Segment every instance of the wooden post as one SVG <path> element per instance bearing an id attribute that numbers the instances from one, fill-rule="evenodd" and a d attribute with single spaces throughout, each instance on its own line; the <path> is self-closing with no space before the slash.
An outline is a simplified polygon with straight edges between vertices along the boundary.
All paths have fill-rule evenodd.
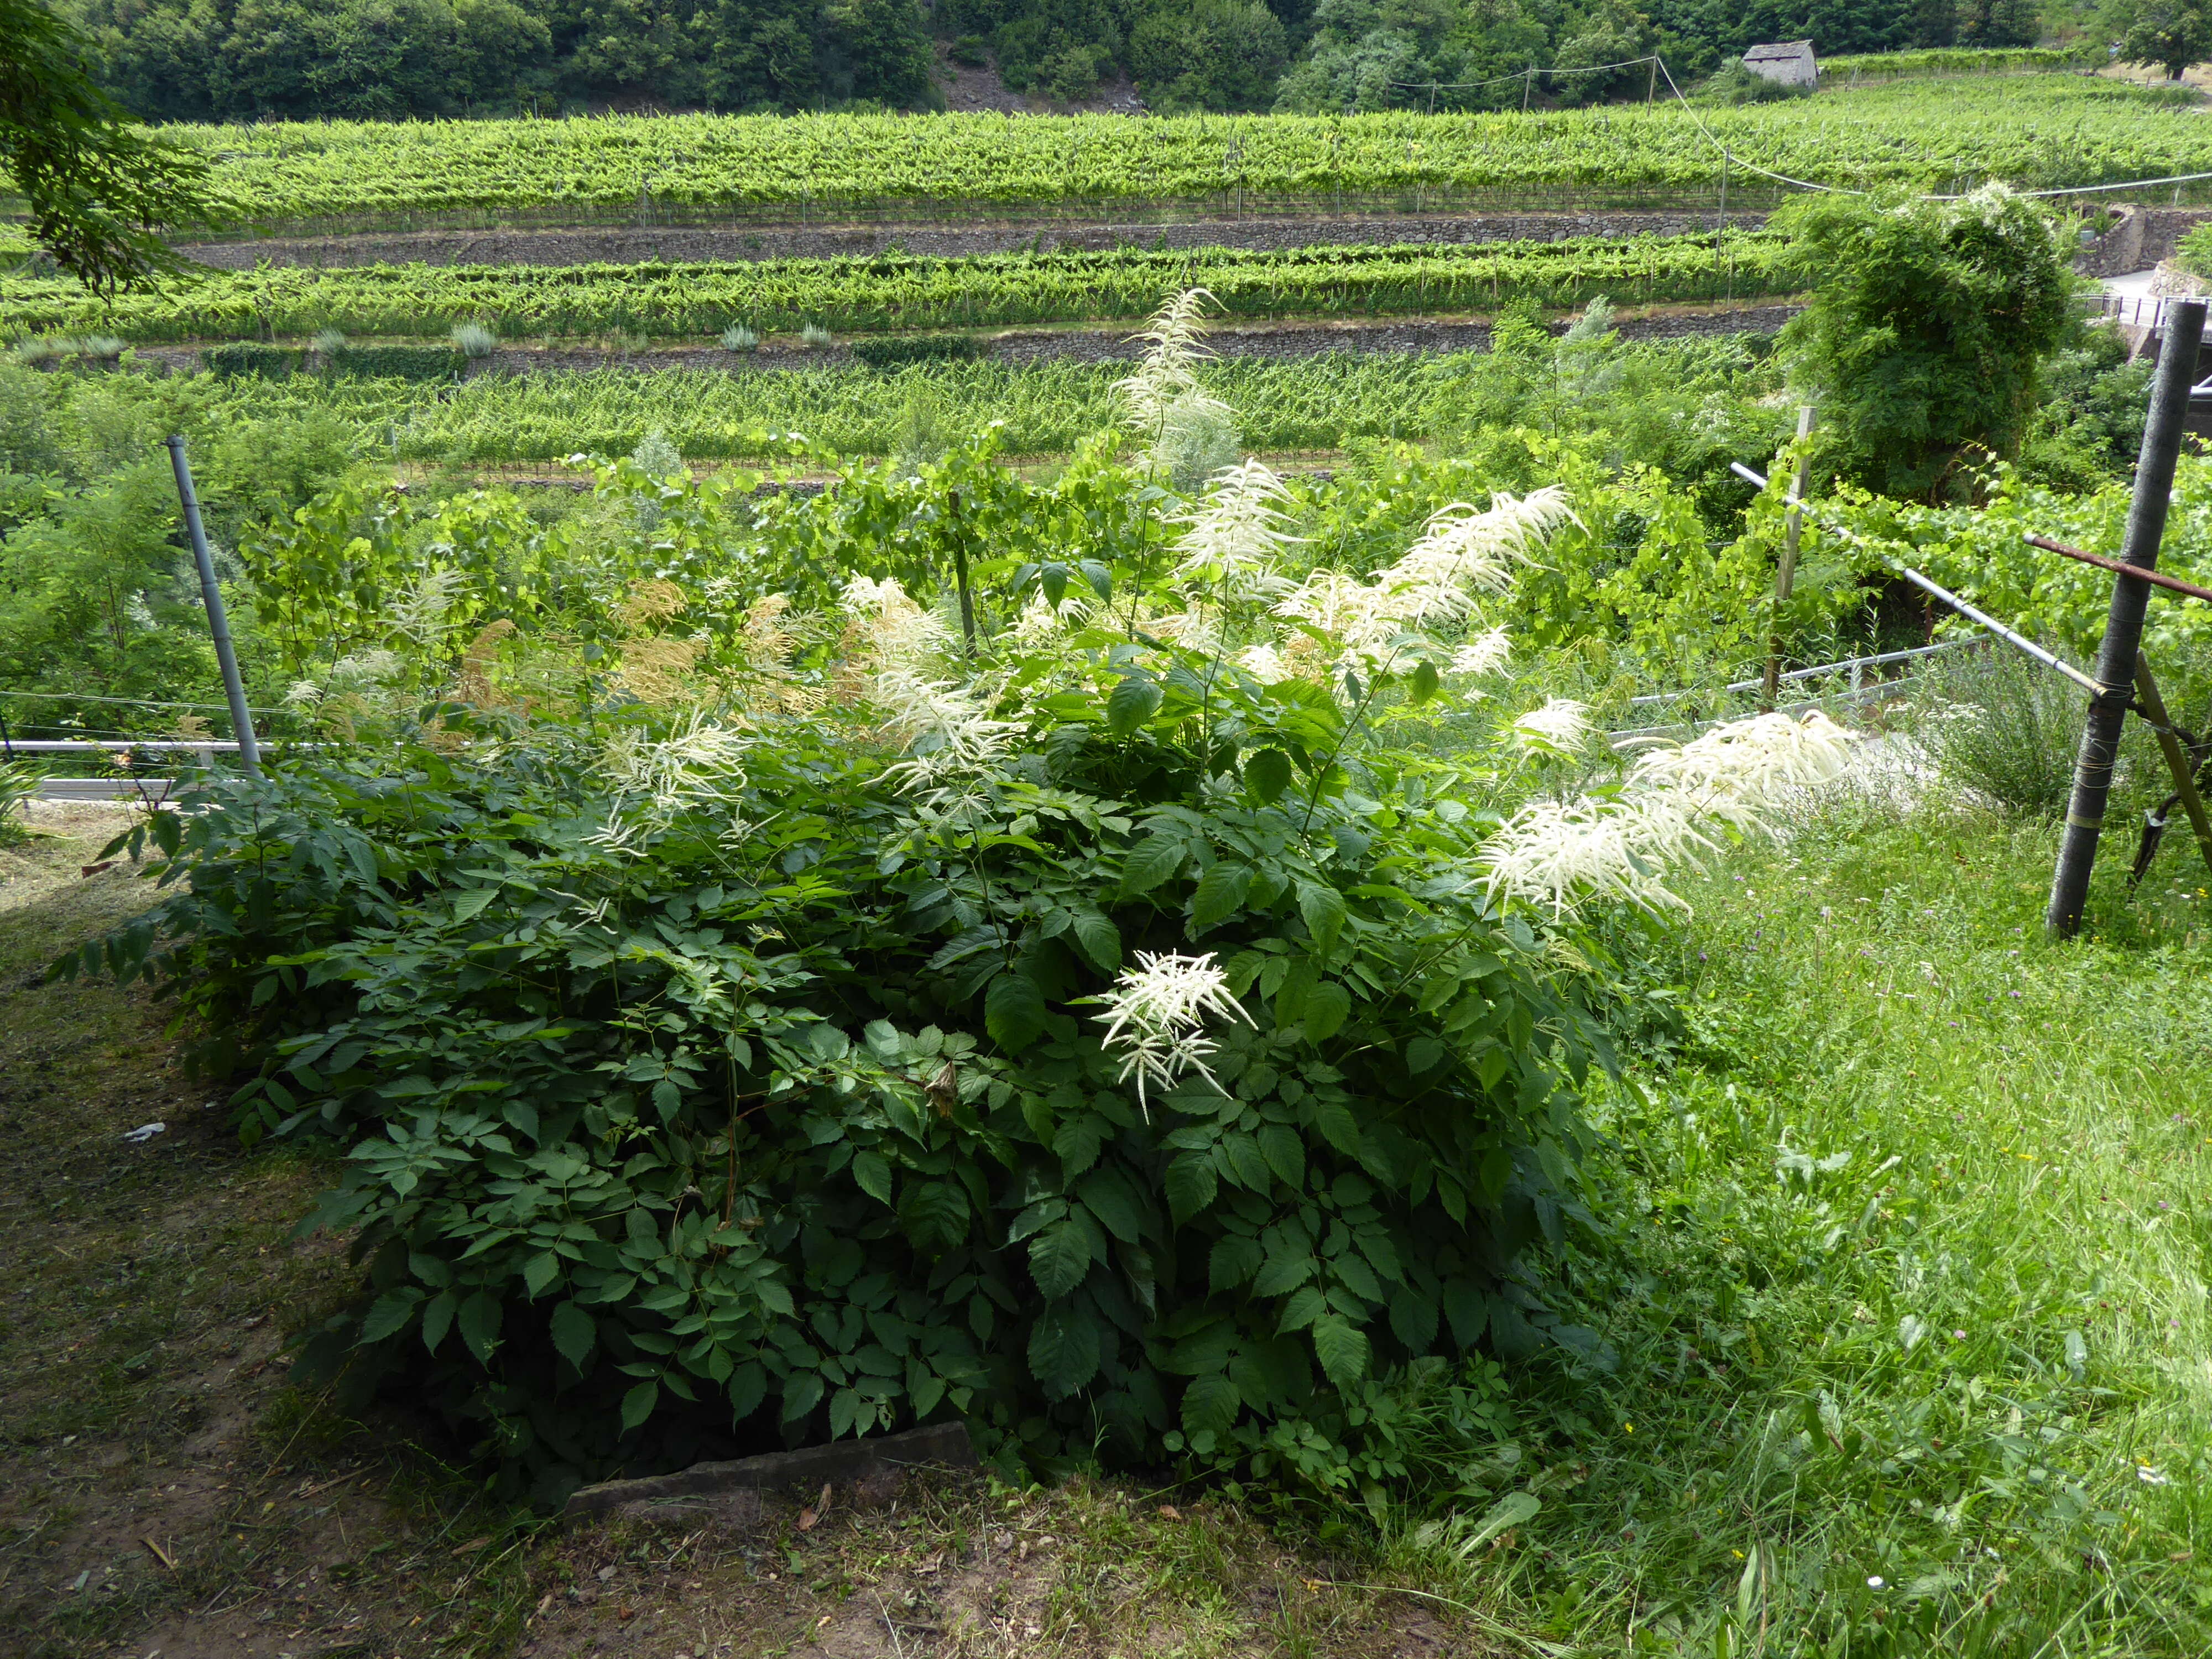
<path id="1" fill-rule="evenodd" d="M 2052 938 L 2069 938 L 2079 932 L 2124 719 L 2135 680 L 2150 584 L 2124 575 L 2116 577 L 2094 677 L 2100 686 L 2090 702 L 2046 915 L 2046 930 Z M 2175 301 L 2167 309 L 2122 551 L 2124 563 L 2154 568 L 2167 515 L 2207 309 L 2203 300 Z"/>
<path id="2" fill-rule="evenodd" d="M 964 540 L 959 520 L 960 497 L 958 489 L 948 490 L 948 518 L 951 528 L 957 587 L 959 599 L 963 637 L 963 654 L 972 658 L 975 641 L 975 623 Z"/>
<path id="3" fill-rule="evenodd" d="M 2212 821 L 2195 783 L 2193 763 L 2175 733 L 2146 659 L 2138 653 L 2135 683 L 2141 709 L 2154 724 L 2154 733 L 2174 781 L 2175 791 L 2191 822 L 2209 868 L 2212 866 Z"/>
<path id="4" fill-rule="evenodd" d="M 1771 710 L 1778 702 L 1783 642 L 1780 631 L 1782 610 L 1791 597 L 1802 532 L 1802 501 L 1808 478 L 1808 458 L 1801 447 L 1789 488 L 1784 547 L 1778 562 L 1770 624 L 1770 653 L 1765 676 L 1763 696 L 1764 706 Z M 1801 447 L 1812 431 L 1814 410 L 1808 404 L 1799 410 L 1796 437 Z"/>

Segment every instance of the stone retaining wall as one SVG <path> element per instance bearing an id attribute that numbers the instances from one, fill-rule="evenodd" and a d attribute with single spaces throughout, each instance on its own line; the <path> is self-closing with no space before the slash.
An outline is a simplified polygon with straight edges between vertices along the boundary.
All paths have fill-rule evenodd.
<path id="1" fill-rule="evenodd" d="M 1390 319 L 1370 322 L 1297 323 L 1215 326 L 1206 335 L 1207 346 L 1223 358 L 1291 359 L 1336 351 L 1417 354 L 1487 349 L 1492 329 L 1486 320 Z M 811 350 L 793 346 L 766 345 L 753 353 L 734 354 L 714 348 L 689 347 L 631 352 L 561 346 L 502 350 L 469 364 L 469 376 L 586 371 L 625 366 L 642 372 L 770 372 L 854 367 L 855 359 L 844 345 Z M 1017 363 L 1058 360 L 1097 362 L 1133 361 L 1144 345 L 1128 337 L 1133 324 L 1109 329 L 1040 330 L 1004 333 L 988 342 L 993 360 Z M 1623 338 L 1639 339 L 1773 332 L 1802 307 L 1784 303 L 1705 309 L 1674 309 L 1621 318 L 1616 325 Z M 139 347 L 137 356 L 184 373 L 200 368 L 199 350 L 188 345 Z M 1570 326 L 1564 319 L 1551 325 L 1555 334 Z"/>

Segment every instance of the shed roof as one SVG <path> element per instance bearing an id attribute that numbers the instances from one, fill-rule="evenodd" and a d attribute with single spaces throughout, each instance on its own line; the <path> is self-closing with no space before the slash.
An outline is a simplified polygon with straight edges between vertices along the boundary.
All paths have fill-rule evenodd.
<path id="1" fill-rule="evenodd" d="M 1790 60 L 1811 57 L 1813 43 L 1809 39 L 1793 42 L 1758 44 L 1751 46 L 1742 54 L 1744 62 Z"/>

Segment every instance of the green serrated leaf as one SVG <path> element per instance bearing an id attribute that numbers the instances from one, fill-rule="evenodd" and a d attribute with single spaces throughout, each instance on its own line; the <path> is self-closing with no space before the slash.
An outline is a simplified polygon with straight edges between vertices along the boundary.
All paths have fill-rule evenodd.
<path id="1" fill-rule="evenodd" d="M 502 1308 L 499 1300 L 487 1291 L 478 1291 L 462 1303 L 456 1322 L 464 1342 L 480 1364 L 489 1364 L 501 1323 Z"/>
<path id="2" fill-rule="evenodd" d="M 1344 986 L 1334 981 L 1325 981 L 1315 986 L 1306 998 L 1302 1023 L 1306 1038 L 1316 1043 L 1323 1042 L 1343 1027 L 1351 1009 L 1351 996 Z"/>
<path id="3" fill-rule="evenodd" d="M 1063 1178 L 1071 1181 L 1097 1162 L 1103 1142 L 1098 1119 L 1087 1112 L 1060 1125 L 1054 1135 L 1051 1150 L 1061 1160 Z"/>
<path id="4" fill-rule="evenodd" d="M 1088 1176 L 1079 1184 L 1078 1197 L 1109 1233 L 1127 1243 L 1135 1243 L 1142 1234 L 1143 1208 L 1122 1176 L 1110 1168 Z"/>
<path id="5" fill-rule="evenodd" d="M 1285 1124 L 1265 1124 L 1255 1133 L 1258 1148 L 1269 1170 L 1295 1193 L 1302 1189 L 1304 1182 L 1305 1164 L 1304 1143 L 1296 1131 Z"/>
<path id="6" fill-rule="evenodd" d="M 623 1432 L 634 1431 L 647 1420 L 657 1405 L 659 1392 L 658 1382 L 648 1381 L 635 1385 L 626 1393 L 621 1410 L 621 1423 Z"/>
<path id="7" fill-rule="evenodd" d="M 588 1312 L 573 1301 L 564 1301 L 556 1308 L 550 1320 L 550 1334 L 556 1350 L 574 1367 L 580 1371 L 597 1342 L 596 1323 Z"/>
<path id="8" fill-rule="evenodd" d="M 550 1249 L 536 1254 L 524 1266 L 523 1275 L 527 1295 L 533 1300 L 560 1276 L 561 1259 Z"/>
<path id="9" fill-rule="evenodd" d="M 362 1327 L 358 1340 L 363 1344 L 384 1340 L 407 1327 L 412 1321 L 421 1300 L 421 1292 L 410 1286 L 385 1294 L 372 1306 Z"/>
<path id="10" fill-rule="evenodd" d="M 1122 963 L 1123 946 L 1119 931 L 1111 920 L 1096 910 L 1074 912 L 1072 933 L 1078 948 L 1086 962 L 1103 975 L 1116 974 Z"/>
<path id="11" fill-rule="evenodd" d="M 1047 1007 L 1041 989 L 1025 971 L 1017 969 L 1000 973 L 992 981 L 985 1000 L 985 1024 L 994 1042 L 1006 1053 L 1017 1055 L 1032 1043 L 1043 1030 Z"/>
<path id="12" fill-rule="evenodd" d="M 1226 1163 L 1226 1171 L 1239 1184 L 1255 1193 L 1267 1193 L 1271 1184 L 1270 1172 L 1253 1136 L 1241 1132 L 1234 1132 L 1224 1137 L 1219 1144 L 1219 1155 Z"/>
<path id="13" fill-rule="evenodd" d="M 936 1256 L 953 1249 L 965 1240 L 972 1212 L 967 1194 L 957 1182 L 951 1180 L 910 1180 L 897 1207 L 901 1223 L 909 1239 L 926 1255 Z"/>
<path id="14" fill-rule="evenodd" d="M 1164 833 L 1154 833 L 1138 843 L 1127 860 L 1122 874 L 1123 893 L 1133 896 L 1148 891 L 1178 872 L 1187 855 L 1187 849 L 1181 838 Z"/>
<path id="15" fill-rule="evenodd" d="M 1273 804 L 1285 793 L 1292 778 L 1292 766 L 1289 757 L 1279 750 L 1269 748 L 1254 751 L 1245 758 L 1243 775 L 1247 787 L 1256 799 L 1264 804 Z"/>
<path id="16" fill-rule="evenodd" d="M 1107 702 L 1108 731 L 1116 738 L 1126 738 L 1159 708 L 1164 698 L 1161 687 L 1150 676 L 1139 673 L 1126 674 L 1109 692 Z"/>
<path id="17" fill-rule="evenodd" d="M 1365 1376 L 1370 1352 L 1366 1336 L 1337 1316 L 1328 1314 L 1315 1321 L 1311 1332 L 1316 1357 L 1328 1379 L 1340 1389 L 1349 1389 Z"/>
<path id="18" fill-rule="evenodd" d="M 1098 1339 L 1092 1316 L 1073 1306 L 1064 1304 L 1047 1308 L 1033 1327 L 1027 1352 L 1031 1370 L 1048 1399 L 1064 1399 L 1083 1388 L 1096 1375 L 1099 1362 Z"/>
<path id="19" fill-rule="evenodd" d="M 1203 929 L 1225 919 L 1240 909 L 1251 882 L 1251 871 L 1248 866 L 1224 860 L 1210 866 L 1200 878 L 1193 896 L 1191 923 L 1194 929 Z"/>
<path id="20" fill-rule="evenodd" d="M 1324 884 L 1302 881 L 1296 885 L 1299 910 L 1312 939 L 1315 955 L 1324 959 L 1330 952 L 1346 920 L 1347 911 L 1343 896 L 1335 888 Z"/>
<path id="21" fill-rule="evenodd" d="M 893 1189 L 891 1169 L 887 1159 L 873 1150 L 864 1150 L 854 1154 L 851 1166 L 854 1180 L 863 1191 L 881 1203 L 890 1204 Z"/>
<path id="22" fill-rule="evenodd" d="M 1212 1205 L 1218 1191 L 1218 1179 L 1210 1156 L 1198 1152 L 1185 1152 L 1169 1165 L 1164 1180 L 1174 1223 L 1180 1225 Z"/>
<path id="23" fill-rule="evenodd" d="M 1209 1255 L 1209 1290 L 1216 1293 L 1236 1287 L 1251 1279 L 1260 1267 L 1263 1258 L 1261 1248 L 1255 1239 L 1231 1233 L 1215 1241 Z"/>
<path id="24" fill-rule="evenodd" d="M 1071 1220 L 1061 1220 L 1042 1230 L 1031 1240 L 1029 1249 L 1030 1270 L 1041 1292 L 1050 1300 L 1065 1297 L 1082 1283 L 1091 1265 L 1092 1253 L 1086 1231 Z"/>
<path id="25" fill-rule="evenodd" d="M 1194 1379 L 1186 1388 L 1181 1405 L 1182 1421 L 1187 1434 L 1211 1429 L 1217 1436 L 1225 1434 L 1234 1424 L 1243 1403 L 1239 1391 L 1227 1374 L 1218 1372 Z"/>
<path id="26" fill-rule="evenodd" d="M 422 1328 L 426 1351 L 434 1354 L 447 1334 L 459 1306 L 459 1299 L 451 1290 L 442 1291 L 423 1307 Z"/>

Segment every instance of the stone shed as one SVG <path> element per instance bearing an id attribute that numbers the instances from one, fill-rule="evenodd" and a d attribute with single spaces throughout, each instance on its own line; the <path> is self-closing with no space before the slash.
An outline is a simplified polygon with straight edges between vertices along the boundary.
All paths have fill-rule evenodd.
<path id="1" fill-rule="evenodd" d="M 1794 42 L 1753 45 L 1746 52 L 1741 60 L 1746 69 L 1769 80 L 1785 85 L 1810 87 L 1817 85 L 1818 70 L 1812 43 L 1808 39 Z"/>

